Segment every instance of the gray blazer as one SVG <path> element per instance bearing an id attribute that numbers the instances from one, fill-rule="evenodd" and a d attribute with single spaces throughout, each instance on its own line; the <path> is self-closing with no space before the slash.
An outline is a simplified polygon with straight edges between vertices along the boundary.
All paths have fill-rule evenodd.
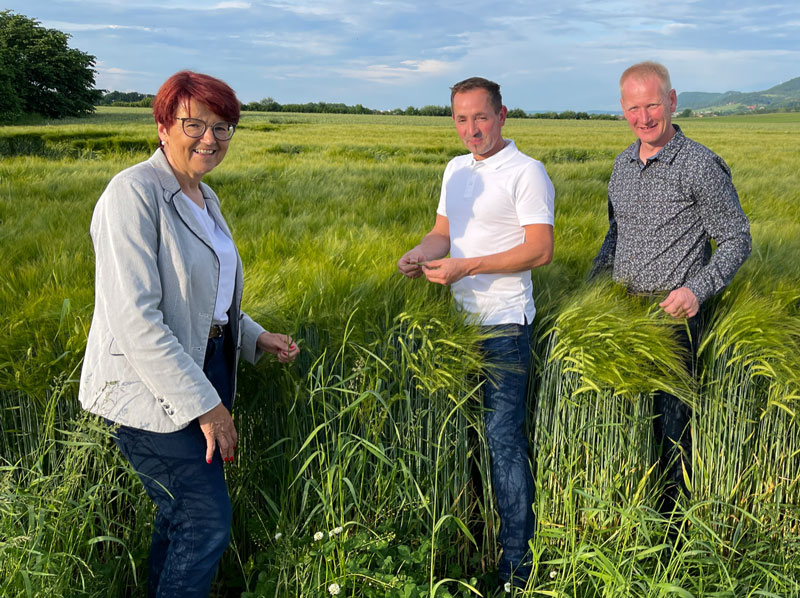
<path id="1" fill-rule="evenodd" d="M 209 239 L 180 195 L 180 187 L 163 152 L 159 148 L 150 159 L 118 173 L 110 182 L 96 204 L 90 228 L 95 252 L 95 306 L 82 369 L 79 397 L 82 406 L 89 411 L 123 425 L 156 432 L 175 432 L 220 403 L 220 398 L 202 370 L 216 298 L 219 264 Z M 236 280 L 229 319 L 236 350 L 235 365 L 241 355 L 253 364 L 261 356 L 255 342 L 264 329 L 240 310 L 243 282 L 241 262 L 237 254 Z M 224 232 L 232 236 L 220 212 L 219 200 L 207 185 L 200 184 L 209 212 Z M 234 365 L 234 394 L 236 378 Z"/>

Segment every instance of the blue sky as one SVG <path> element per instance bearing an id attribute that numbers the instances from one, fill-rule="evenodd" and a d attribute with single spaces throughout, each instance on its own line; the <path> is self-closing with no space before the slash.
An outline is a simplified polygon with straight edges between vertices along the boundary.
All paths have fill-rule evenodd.
<path id="1" fill-rule="evenodd" d="M 650 58 L 668 66 L 676 91 L 752 91 L 764 89 L 800 75 L 800 4 L 796 0 L 779 2 L 678 0 L 663 4 L 659 15 L 654 4 L 617 0 L 540 2 L 511 0 L 504 3 L 370 0 L 190 0 L 180 1 L 136 0 L 6 0 L 2 6 L 72 35 L 70 45 L 95 56 L 98 88 L 153 93 L 170 74 L 185 67 L 226 79 L 244 103 L 270 96 L 281 103 L 320 101 L 358 103 L 377 109 L 449 103 L 449 85 L 472 75 L 484 76 L 500 83 L 506 106 L 534 110 L 618 110 L 618 74 L 631 63 Z"/>

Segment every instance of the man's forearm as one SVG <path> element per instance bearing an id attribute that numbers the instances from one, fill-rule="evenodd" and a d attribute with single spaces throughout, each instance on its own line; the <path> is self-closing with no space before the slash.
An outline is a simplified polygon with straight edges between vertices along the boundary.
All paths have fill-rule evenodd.
<path id="1" fill-rule="evenodd" d="M 749 232 L 725 241 L 718 246 L 709 263 L 700 270 L 697 274 L 687 281 L 685 286 L 691 290 L 697 297 L 700 303 L 702 303 L 725 288 L 731 281 L 738 270 L 750 255 L 752 244 Z"/>
<path id="2" fill-rule="evenodd" d="M 494 254 L 469 258 L 464 258 L 466 271 L 470 275 L 500 273 L 512 273 L 525 271 L 548 264 L 552 261 L 553 253 L 553 230 L 551 225 L 531 225 L 526 228 L 526 239 L 524 243 L 505 251 Z"/>
<path id="3" fill-rule="evenodd" d="M 450 252 L 450 237 L 433 231 L 425 236 L 420 242 L 417 247 L 425 256 L 427 260 L 434 260 L 443 258 Z"/>

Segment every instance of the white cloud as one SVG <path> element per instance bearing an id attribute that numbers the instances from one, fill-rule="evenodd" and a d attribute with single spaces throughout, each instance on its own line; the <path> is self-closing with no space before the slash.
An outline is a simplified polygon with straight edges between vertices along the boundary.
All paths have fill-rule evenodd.
<path id="1" fill-rule="evenodd" d="M 339 37 L 308 32 L 296 32 L 289 34 L 271 32 L 258 35 L 249 39 L 254 46 L 264 46 L 290 50 L 297 56 L 331 56 L 337 54 L 342 41 Z"/>
<path id="2" fill-rule="evenodd" d="M 74 23 L 59 21 L 48 21 L 47 26 L 61 30 L 70 31 L 91 31 L 114 30 L 129 30 L 151 32 L 157 31 L 157 29 L 149 27 L 125 25 L 111 24 L 85 23 Z"/>
<path id="3" fill-rule="evenodd" d="M 435 76 L 445 74 L 453 70 L 453 63 L 437 60 L 407 60 L 399 62 L 401 66 L 391 66 L 384 64 L 370 65 L 360 69 L 339 69 L 340 74 L 353 78 L 385 83 L 402 83 L 416 78 L 421 75 L 426 76 Z"/>
<path id="4" fill-rule="evenodd" d="M 691 29 L 696 29 L 697 25 L 690 23 L 670 23 L 661 27 L 661 33 L 665 35 L 673 35 L 678 33 L 684 30 Z"/>
<path id="5" fill-rule="evenodd" d="M 252 5 L 248 2 L 225 1 L 227 2 L 221 2 L 213 6 L 210 10 L 238 9 L 246 10 L 250 9 Z"/>
<path id="6" fill-rule="evenodd" d="M 339 12 L 328 6 L 318 6 L 301 4 L 273 3 L 268 6 L 281 10 L 303 16 L 308 15 L 322 17 L 334 16 Z"/>
<path id="7" fill-rule="evenodd" d="M 109 75 L 149 75 L 150 73 L 143 71 L 138 71 L 120 68 L 118 67 L 104 67 L 98 66 L 96 71 Z"/>

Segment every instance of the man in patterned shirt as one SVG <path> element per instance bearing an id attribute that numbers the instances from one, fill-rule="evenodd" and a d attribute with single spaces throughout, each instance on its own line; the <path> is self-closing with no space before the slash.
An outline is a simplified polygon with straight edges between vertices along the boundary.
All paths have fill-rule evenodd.
<path id="1" fill-rule="evenodd" d="M 687 369 L 693 374 L 703 303 L 726 286 L 751 252 L 751 239 L 748 220 L 743 212 L 726 163 L 709 149 L 687 138 L 678 126 L 671 123 L 671 115 L 677 107 L 677 97 L 666 68 L 656 62 L 642 62 L 629 67 L 620 78 L 621 105 L 625 117 L 638 140 L 616 157 L 608 189 L 609 228 L 589 277 L 611 267 L 613 280 L 626 285 L 631 293 L 657 295 L 664 299 L 658 305 L 673 318 L 688 318 L 688 325 L 679 340 L 687 350 Z M 680 491 L 688 494 L 682 470 L 691 471 L 690 408 L 671 395 L 659 391 L 654 398 L 654 431 L 657 443 L 661 446 L 660 465 L 667 482 L 661 508 L 664 514 L 671 514 Z M 712 255 L 711 239 L 717 244 Z"/>

